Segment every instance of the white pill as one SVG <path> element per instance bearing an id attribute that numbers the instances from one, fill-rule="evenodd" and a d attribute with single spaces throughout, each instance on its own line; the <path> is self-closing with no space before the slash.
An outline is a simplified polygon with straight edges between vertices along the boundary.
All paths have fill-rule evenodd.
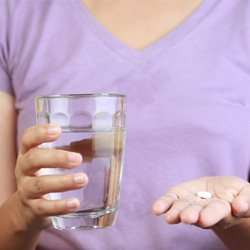
<path id="1" fill-rule="evenodd" d="M 198 193 L 197 191 L 197 196 L 202 199 L 207 199 L 212 198 L 212 194 L 210 192 L 204 191 L 199 191 Z"/>

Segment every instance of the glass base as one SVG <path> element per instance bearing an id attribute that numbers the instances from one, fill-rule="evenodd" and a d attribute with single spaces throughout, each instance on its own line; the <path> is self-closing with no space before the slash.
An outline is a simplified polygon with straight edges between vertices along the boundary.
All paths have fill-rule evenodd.
<path id="1" fill-rule="evenodd" d="M 117 215 L 117 207 L 113 208 L 99 209 L 86 211 L 86 210 L 82 211 L 78 211 L 75 213 L 73 213 L 61 216 L 52 217 L 52 223 L 54 227 L 55 228 L 61 230 L 65 229 L 84 230 L 101 229 L 107 227 L 113 226 L 115 223 Z"/>

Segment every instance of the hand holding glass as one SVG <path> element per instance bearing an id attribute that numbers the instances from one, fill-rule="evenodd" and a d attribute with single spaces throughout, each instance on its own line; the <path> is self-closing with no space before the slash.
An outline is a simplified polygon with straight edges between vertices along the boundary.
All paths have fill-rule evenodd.
<path id="1" fill-rule="evenodd" d="M 80 208 L 73 213 L 52 217 L 52 222 L 55 228 L 60 229 L 87 229 L 102 228 L 114 225 L 116 219 L 120 188 L 123 164 L 125 140 L 125 96 L 118 94 L 79 94 L 75 95 L 63 95 L 41 96 L 36 98 L 36 115 L 38 124 L 56 124 L 61 126 L 62 132 L 60 137 L 57 141 L 50 143 L 44 143 L 41 147 L 60 149 L 80 153 L 83 160 L 80 166 L 71 170 L 59 168 L 46 168 L 42 170 L 42 174 L 63 174 L 84 172 L 88 175 L 89 181 L 87 187 L 82 189 L 58 193 L 52 193 L 47 197 L 50 199 L 77 198 L 80 202 Z"/>

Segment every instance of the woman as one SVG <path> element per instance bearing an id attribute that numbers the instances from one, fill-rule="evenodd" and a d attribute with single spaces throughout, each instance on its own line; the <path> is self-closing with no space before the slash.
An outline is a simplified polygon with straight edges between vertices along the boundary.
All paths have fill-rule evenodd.
<path id="1" fill-rule="evenodd" d="M 221 250 L 227 248 L 212 231 L 184 225 L 170 227 L 151 215 L 151 207 L 155 199 L 172 186 L 189 179 L 217 175 L 238 176 L 243 179 L 221 177 L 210 181 L 212 189 L 204 188 L 207 178 L 185 184 L 193 198 L 200 191 L 211 191 L 213 198 L 221 201 L 224 190 L 220 195 L 212 191 L 216 182 L 223 187 L 235 188 L 234 196 L 217 206 L 226 210 L 208 223 L 193 217 L 193 211 L 174 215 L 172 208 L 167 215 L 167 221 L 171 223 L 183 222 L 204 227 L 211 227 L 230 218 L 230 226 L 235 225 L 232 230 L 218 229 L 213 230 L 233 249 L 235 245 L 231 242 L 232 232 L 238 249 L 249 241 L 249 236 L 241 232 L 249 227 L 247 219 L 231 219 L 231 208 L 236 209 L 241 196 L 237 196 L 243 186 L 247 185 L 246 181 L 249 169 L 249 121 L 248 117 L 249 101 L 249 44 L 250 38 L 249 15 L 250 1 L 183 0 L 155 1 L 96 0 L 74 1 L 45 1 L 2 1 L 0 8 L 0 85 L 1 89 L 0 108 L 0 138 L 1 204 L 0 245 L 2 249 L 103 249 L 186 249 L 206 249 Z M 35 126 L 33 101 L 36 95 L 72 93 L 118 92 L 128 95 L 127 146 L 118 221 L 115 227 L 99 231 L 58 231 L 51 228 L 48 216 L 62 214 L 76 210 L 80 203 L 76 199 L 53 201 L 43 200 L 43 195 L 50 192 L 81 188 L 87 186 L 88 178 L 84 173 L 74 176 L 37 176 L 36 171 L 44 166 L 78 167 L 82 156 L 58 150 L 41 151 L 37 146 L 43 142 L 56 140 L 60 135 L 60 128 L 56 126 Z M 152 208 L 156 215 L 165 213 L 170 207 L 174 208 L 182 193 L 174 189 L 174 200 L 159 199 Z M 16 137 L 18 147 L 16 151 Z"/>

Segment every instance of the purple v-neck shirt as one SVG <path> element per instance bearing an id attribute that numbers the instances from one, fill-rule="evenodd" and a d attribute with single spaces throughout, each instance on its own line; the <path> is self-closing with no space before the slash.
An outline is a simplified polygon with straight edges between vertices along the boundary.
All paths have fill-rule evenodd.
<path id="1" fill-rule="evenodd" d="M 152 216 L 151 209 L 153 201 L 173 185 L 191 178 L 216 175 L 236 175 L 246 179 L 249 171 L 250 139 L 250 0 L 207 0 L 188 18 L 172 32 L 142 51 L 131 49 L 104 29 L 79 1 L 0 1 L 0 89 L 15 96 L 18 113 L 18 139 L 24 129 L 35 123 L 34 106 L 34 95 L 73 93 L 116 92 L 127 95 L 127 145 L 118 220 L 114 227 L 102 230 L 86 231 L 58 231 L 51 228 L 43 232 L 38 249 L 89 250 L 219 250 L 226 249 L 211 230 L 203 230 L 194 226 L 180 225 L 166 225 L 163 219 Z"/>

